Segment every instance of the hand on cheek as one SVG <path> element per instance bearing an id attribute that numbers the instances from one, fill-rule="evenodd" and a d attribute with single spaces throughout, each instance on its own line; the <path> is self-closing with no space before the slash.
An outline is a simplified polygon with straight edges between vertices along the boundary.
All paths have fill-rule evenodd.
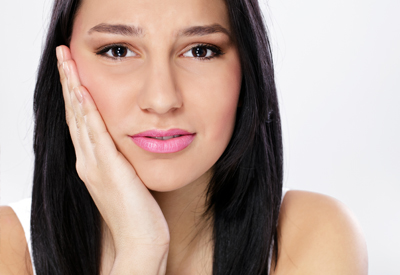
<path id="1" fill-rule="evenodd" d="M 116 250 L 123 250 L 128 246 L 140 244 L 169 246 L 169 233 L 166 221 L 157 203 L 137 175 L 133 167 L 117 149 L 88 90 L 81 85 L 74 60 L 72 60 L 69 48 L 65 46 L 58 46 L 57 51 L 58 66 L 65 104 L 66 118 L 76 155 L 76 168 L 79 176 L 86 186 L 101 214 L 112 234 Z"/>

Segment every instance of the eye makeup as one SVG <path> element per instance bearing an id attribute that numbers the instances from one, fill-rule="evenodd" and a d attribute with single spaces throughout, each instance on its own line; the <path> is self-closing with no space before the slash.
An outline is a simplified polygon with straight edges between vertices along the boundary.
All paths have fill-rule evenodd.
<path id="1" fill-rule="evenodd" d="M 95 51 L 95 54 L 112 60 L 119 61 L 123 59 L 128 57 L 132 57 L 137 55 L 133 51 L 129 49 L 129 45 L 125 43 L 113 43 L 104 46 Z M 186 57 L 191 57 L 184 54 L 191 53 L 193 58 L 200 60 L 209 60 L 220 56 L 225 54 L 220 47 L 210 44 L 201 43 L 195 45 L 182 55 Z"/>

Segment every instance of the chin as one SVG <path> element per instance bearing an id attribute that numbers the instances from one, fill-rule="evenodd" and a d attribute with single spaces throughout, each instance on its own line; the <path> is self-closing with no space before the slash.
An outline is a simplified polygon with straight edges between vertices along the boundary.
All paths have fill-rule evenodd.
<path id="1" fill-rule="evenodd" d="M 187 185 L 191 181 L 188 179 L 184 180 L 181 174 L 177 173 L 174 175 L 169 175 L 164 173 L 162 174 L 155 171 L 147 171 L 145 172 L 137 171 L 138 176 L 142 181 L 145 186 L 150 190 L 158 192 L 168 192 L 176 190 L 181 188 Z"/>
<path id="2" fill-rule="evenodd" d="M 187 173 L 185 173 L 185 168 L 184 168 L 160 172 L 154 171 L 136 171 L 139 177 L 147 188 L 152 191 L 159 192 L 169 192 L 177 190 L 186 187 L 193 188 L 199 184 L 203 184 L 208 185 L 211 173 L 211 169 L 207 170 L 207 169 L 202 173 L 197 174 L 191 169 L 186 168 Z"/>
<path id="3" fill-rule="evenodd" d="M 144 181 L 142 179 L 142 181 L 147 188 L 152 191 L 157 192 L 169 192 L 174 191 L 188 185 L 184 183 L 180 184 L 179 184 L 168 182 L 158 180 L 156 181 L 148 181 L 150 180 Z"/>

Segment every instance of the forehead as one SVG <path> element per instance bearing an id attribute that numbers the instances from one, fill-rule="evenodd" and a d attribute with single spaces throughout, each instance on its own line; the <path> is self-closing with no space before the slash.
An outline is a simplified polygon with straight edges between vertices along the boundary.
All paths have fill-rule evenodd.
<path id="1" fill-rule="evenodd" d="M 111 24 L 125 24 L 139 26 L 143 29 L 144 35 L 154 32 L 170 32 L 175 33 L 182 28 L 195 25 L 204 25 L 219 24 L 229 30 L 230 30 L 228 13 L 225 0 L 83 0 L 76 17 L 75 24 L 79 25 L 79 29 L 89 31 L 93 26 L 104 23 Z"/>

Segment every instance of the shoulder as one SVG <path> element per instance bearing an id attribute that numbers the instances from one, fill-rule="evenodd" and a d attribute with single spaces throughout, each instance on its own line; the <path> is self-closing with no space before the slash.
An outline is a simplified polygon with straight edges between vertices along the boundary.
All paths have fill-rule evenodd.
<path id="1" fill-rule="evenodd" d="M 355 218 L 345 205 L 333 198 L 320 194 L 303 191 L 292 190 L 287 192 L 282 203 L 278 227 L 278 237 L 279 251 L 277 265 L 275 271 L 270 274 L 305 274 L 309 275 L 316 274 L 325 274 L 362 275 L 367 274 L 368 265 L 366 245 L 362 232 Z"/>
<path id="2" fill-rule="evenodd" d="M 23 228 L 17 216 L 11 207 L 7 206 L 0 206 L 0 274 L 32 274 L 32 267 L 27 244 Z"/>

